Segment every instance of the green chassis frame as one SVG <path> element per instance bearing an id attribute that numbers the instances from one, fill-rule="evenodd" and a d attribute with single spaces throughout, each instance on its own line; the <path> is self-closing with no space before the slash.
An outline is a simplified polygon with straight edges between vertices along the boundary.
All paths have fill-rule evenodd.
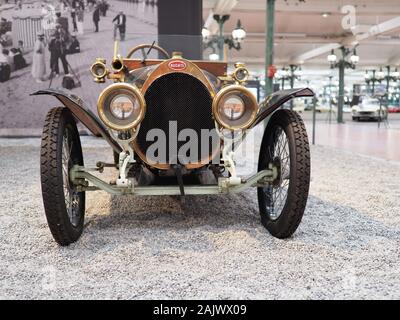
<path id="1" fill-rule="evenodd" d="M 89 171 L 98 171 L 98 168 L 87 168 L 76 165 L 70 169 L 70 177 L 71 181 L 76 187 L 76 191 L 80 192 L 85 191 L 91 191 L 102 190 L 115 195 L 123 195 L 127 194 L 138 195 L 181 195 L 180 189 L 178 185 L 170 186 L 133 186 L 121 187 L 107 183 L 90 173 Z M 238 193 L 250 187 L 263 187 L 274 183 L 279 178 L 278 168 L 272 165 L 270 168 L 261 171 L 253 175 L 246 180 L 242 180 L 240 184 L 234 185 L 229 185 L 229 178 L 218 178 L 218 185 L 206 185 L 186 186 L 184 187 L 185 195 L 217 194 Z M 90 181 L 92 185 L 88 185 Z"/>

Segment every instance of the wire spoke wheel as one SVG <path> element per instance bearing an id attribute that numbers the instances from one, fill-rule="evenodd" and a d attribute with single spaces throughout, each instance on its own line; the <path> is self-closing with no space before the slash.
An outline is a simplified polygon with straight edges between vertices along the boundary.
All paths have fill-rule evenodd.
<path id="1" fill-rule="evenodd" d="M 42 136 L 41 153 L 41 180 L 43 201 L 47 220 L 50 230 L 54 238 L 59 244 L 64 246 L 76 241 L 82 233 L 84 220 L 85 206 L 85 193 L 77 191 L 70 179 L 70 170 L 75 165 L 83 165 L 83 158 L 79 134 L 76 125 L 75 121 L 69 110 L 65 108 L 54 108 L 49 111 L 46 118 Z"/>
<path id="2" fill-rule="evenodd" d="M 270 219 L 274 220 L 278 219 L 283 209 L 287 199 L 287 197 L 290 179 L 290 156 L 288 139 L 284 130 L 280 127 L 276 127 L 274 131 L 273 142 L 268 149 L 269 158 L 273 159 L 273 163 L 278 164 L 280 169 L 280 176 L 279 181 L 277 184 L 263 188 L 265 194 L 267 199 L 268 207 L 268 212 Z"/>
<path id="3" fill-rule="evenodd" d="M 310 177 L 310 160 L 308 139 L 303 121 L 297 113 L 289 110 L 278 110 L 271 118 L 264 133 L 260 150 L 259 163 L 258 167 L 259 171 L 267 168 L 271 164 L 278 169 L 279 176 L 274 182 L 264 187 L 258 187 L 258 200 L 262 223 L 271 234 L 279 238 L 285 238 L 291 236 L 297 228 L 303 215 L 307 201 Z"/>
<path id="4" fill-rule="evenodd" d="M 73 162 L 71 158 L 71 154 L 73 145 L 73 141 L 71 139 L 71 134 L 67 128 L 63 136 L 62 145 L 62 167 L 63 185 L 65 204 L 69 219 L 71 223 L 74 227 L 77 227 L 81 218 L 79 210 L 81 200 L 78 193 L 73 188 L 69 178 L 69 172 L 73 165 Z"/>

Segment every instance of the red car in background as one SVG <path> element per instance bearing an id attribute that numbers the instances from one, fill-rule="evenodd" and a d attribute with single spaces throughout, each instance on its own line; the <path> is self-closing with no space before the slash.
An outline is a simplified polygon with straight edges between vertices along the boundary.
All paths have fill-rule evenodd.
<path id="1" fill-rule="evenodd" d="M 388 108 L 388 112 L 391 113 L 400 113 L 400 105 L 389 105 Z"/>

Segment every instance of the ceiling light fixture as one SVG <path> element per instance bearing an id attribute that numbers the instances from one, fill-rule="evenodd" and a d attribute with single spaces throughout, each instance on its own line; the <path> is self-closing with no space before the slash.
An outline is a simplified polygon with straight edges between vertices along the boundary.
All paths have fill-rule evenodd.
<path id="1" fill-rule="evenodd" d="M 376 74 L 376 78 L 380 80 L 384 79 L 385 75 L 382 69 L 382 66 L 380 69 Z"/>
<path id="2" fill-rule="evenodd" d="M 238 42 L 242 42 L 245 37 L 246 37 L 246 33 L 241 24 L 241 22 L 242 21 L 238 20 L 236 28 L 232 31 L 232 36 L 234 40 Z"/>
<path id="3" fill-rule="evenodd" d="M 202 33 L 203 41 L 207 41 L 209 38 L 211 34 L 210 30 L 208 28 L 204 27 L 202 29 Z"/>
<path id="4" fill-rule="evenodd" d="M 392 72 L 391 76 L 394 78 L 399 78 L 400 76 L 400 74 L 397 68 L 396 68 L 394 72 Z"/>
<path id="5" fill-rule="evenodd" d="M 350 57 L 350 61 L 354 64 L 357 64 L 358 63 L 360 58 L 359 57 L 356 52 L 356 49 L 354 49 L 353 53 Z"/>
<path id="6" fill-rule="evenodd" d="M 330 54 L 327 57 L 328 62 L 332 63 L 336 62 L 337 58 L 338 57 L 334 54 L 334 50 L 332 49 Z"/>
<path id="7" fill-rule="evenodd" d="M 216 53 L 211 53 L 209 56 L 209 60 L 212 61 L 218 61 L 219 59 L 219 55 Z"/>

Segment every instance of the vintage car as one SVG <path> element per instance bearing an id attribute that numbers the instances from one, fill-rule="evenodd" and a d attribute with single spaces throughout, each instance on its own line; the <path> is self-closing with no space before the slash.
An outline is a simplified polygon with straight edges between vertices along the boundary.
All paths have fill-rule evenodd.
<path id="1" fill-rule="evenodd" d="M 358 104 L 352 106 L 352 120 L 357 121 L 366 119 L 373 120 L 387 120 L 388 114 L 387 107 L 381 104 L 378 98 L 375 98 L 366 96 L 362 96 L 359 100 Z"/>
<path id="2" fill-rule="evenodd" d="M 62 90 L 50 89 L 36 91 L 33 95 L 52 95 L 62 103 L 63 107 L 55 107 L 48 112 L 43 129 L 41 148 L 41 183 L 45 213 L 53 238 L 62 246 L 75 242 L 81 236 L 84 226 L 85 204 L 85 192 L 95 190 L 102 190 L 114 195 L 177 195 L 175 196 L 237 193 L 249 188 L 256 188 L 262 225 L 276 238 L 287 238 L 293 234 L 301 221 L 308 197 L 310 177 L 310 160 L 309 145 L 305 127 L 301 118 L 296 112 L 280 108 L 286 102 L 295 97 L 309 97 L 315 95 L 309 88 L 276 91 L 259 104 L 251 91 L 245 85 L 250 73 L 244 64 L 236 63 L 233 72 L 227 73 L 227 63 L 187 60 L 178 51 L 171 55 L 155 43 L 136 46 L 125 57 L 121 57 L 117 41 L 110 69 L 103 58 L 97 58 L 90 70 L 96 82 L 103 83 L 108 79 L 114 81 L 100 93 L 97 106 L 99 119 L 78 96 Z M 246 178 L 238 176 L 234 156 L 235 147 L 242 142 L 247 133 L 257 125 L 265 127 L 258 160 L 258 171 Z M 78 120 L 95 135 L 103 138 L 110 146 L 114 154 L 114 163 L 97 162 L 93 167 L 84 165 L 80 137 L 77 128 Z M 115 167 L 116 176 L 113 181 L 107 182 L 98 177 L 105 167 Z M 149 59 L 147 53 L 152 50 L 160 52 L 158 58 Z M 143 54 L 142 58 L 131 58 L 135 52 Z M 188 143 L 187 137 L 193 138 Z"/>

